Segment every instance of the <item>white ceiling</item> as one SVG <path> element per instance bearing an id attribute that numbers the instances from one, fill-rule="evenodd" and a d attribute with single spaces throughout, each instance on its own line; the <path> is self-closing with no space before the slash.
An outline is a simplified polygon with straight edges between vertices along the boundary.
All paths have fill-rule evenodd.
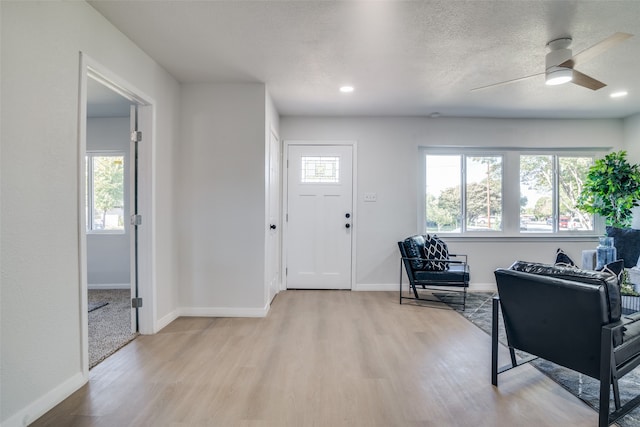
<path id="1" fill-rule="evenodd" d="M 462 1 L 456 0 L 394 1 L 114 1 L 100 0 L 89 3 L 181 82 L 261 82 L 266 84 L 281 115 L 428 115 L 437 112 L 445 116 L 489 117 L 619 118 L 640 112 L 640 1 L 523 1 Z M 471 93 L 472 88 L 545 71 L 546 42 L 559 37 L 572 36 L 574 55 L 616 32 L 626 32 L 636 35 L 576 69 L 609 85 L 595 92 L 573 84 L 552 87 L 544 85 L 544 76 Z M 625 99 L 610 99 L 609 94 L 622 88 L 630 93 Z M 352 94 L 342 94 L 337 89 L 346 82 L 356 87 Z"/>

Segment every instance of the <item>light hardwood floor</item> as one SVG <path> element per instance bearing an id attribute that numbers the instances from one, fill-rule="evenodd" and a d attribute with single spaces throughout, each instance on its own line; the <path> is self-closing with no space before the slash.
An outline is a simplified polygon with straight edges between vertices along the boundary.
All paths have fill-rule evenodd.
<path id="1" fill-rule="evenodd" d="M 92 370 L 89 383 L 35 422 L 34 426 L 507 426 L 597 426 L 597 413 L 531 366 L 525 366 L 501 375 L 497 389 L 490 384 L 490 337 L 452 310 L 398 304 L 396 292 L 284 291 L 276 297 L 267 318 L 179 318 L 154 336 L 141 336 Z M 504 361 L 509 357 L 507 351 L 502 348 Z"/>

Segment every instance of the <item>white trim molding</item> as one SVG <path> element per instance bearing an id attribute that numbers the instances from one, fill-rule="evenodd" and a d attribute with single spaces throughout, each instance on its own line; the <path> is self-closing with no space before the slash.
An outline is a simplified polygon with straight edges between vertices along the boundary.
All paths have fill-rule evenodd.
<path id="1" fill-rule="evenodd" d="M 158 332 L 175 320 L 180 317 L 180 310 L 174 310 L 169 313 L 161 318 L 157 320 L 157 321 L 154 326 L 154 331 Z"/>
<path id="2" fill-rule="evenodd" d="M 266 317 L 270 309 L 270 303 L 261 308 L 241 307 L 182 307 L 172 311 L 158 320 L 155 324 L 155 331 L 158 332 L 180 317 L 249 317 L 253 318 Z"/>
<path id="3" fill-rule="evenodd" d="M 357 284 L 353 287 L 352 291 L 390 291 L 399 292 L 399 286 L 398 282 L 393 284 Z M 497 292 L 497 288 L 495 283 L 470 283 L 468 290 L 468 292 Z M 403 288 L 404 290 L 408 289 L 408 281 L 403 277 Z M 459 288 L 449 288 L 442 286 L 443 291 L 454 290 L 459 290 Z"/>
<path id="4" fill-rule="evenodd" d="M 270 304 L 266 304 L 264 308 L 246 307 L 183 307 L 178 310 L 179 318 L 180 316 L 191 317 L 266 317 L 270 308 Z"/>
<path id="5" fill-rule="evenodd" d="M 352 289 L 354 291 L 399 291 L 399 283 L 394 283 L 392 284 L 355 284 Z"/>

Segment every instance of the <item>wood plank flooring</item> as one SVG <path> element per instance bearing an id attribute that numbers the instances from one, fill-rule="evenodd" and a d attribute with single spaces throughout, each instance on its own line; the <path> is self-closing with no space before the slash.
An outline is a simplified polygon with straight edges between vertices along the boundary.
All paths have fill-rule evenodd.
<path id="1" fill-rule="evenodd" d="M 267 318 L 179 318 L 154 336 L 141 336 L 91 370 L 89 383 L 35 422 L 34 426 L 373 426 L 580 426 L 597 426 L 597 413 L 531 366 L 525 366 L 501 375 L 497 389 L 490 384 L 490 337 L 452 310 L 398 304 L 396 292 L 284 291 L 277 296 Z M 502 348 L 504 361 L 508 359 L 508 352 Z"/>

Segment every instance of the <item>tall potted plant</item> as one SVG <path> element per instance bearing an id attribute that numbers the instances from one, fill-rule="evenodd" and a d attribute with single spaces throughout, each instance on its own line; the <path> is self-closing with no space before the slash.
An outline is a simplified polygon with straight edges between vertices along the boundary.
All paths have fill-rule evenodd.
<path id="1" fill-rule="evenodd" d="M 603 159 L 596 160 L 589 170 L 581 193 L 578 199 L 576 207 L 585 212 L 599 215 L 605 218 L 606 225 L 622 228 L 630 227 L 632 219 L 632 209 L 639 205 L 640 195 L 640 166 L 636 164 L 631 165 L 626 158 L 626 151 L 623 150 L 606 155 Z"/>
<path id="2" fill-rule="evenodd" d="M 629 228 L 632 221 L 632 208 L 639 206 L 640 194 L 640 166 L 636 164 L 630 164 L 626 158 L 626 151 L 622 150 L 607 155 L 602 159 L 596 160 L 589 170 L 576 206 L 581 211 L 602 216 L 605 220 L 607 226 L 619 228 Z M 615 250 L 612 238 L 602 237 L 598 253 L 598 268 L 610 261 L 615 260 Z M 613 257 L 614 259 L 601 259 L 600 247 L 607 247 L 611 247 L 606 258 Z"/>

